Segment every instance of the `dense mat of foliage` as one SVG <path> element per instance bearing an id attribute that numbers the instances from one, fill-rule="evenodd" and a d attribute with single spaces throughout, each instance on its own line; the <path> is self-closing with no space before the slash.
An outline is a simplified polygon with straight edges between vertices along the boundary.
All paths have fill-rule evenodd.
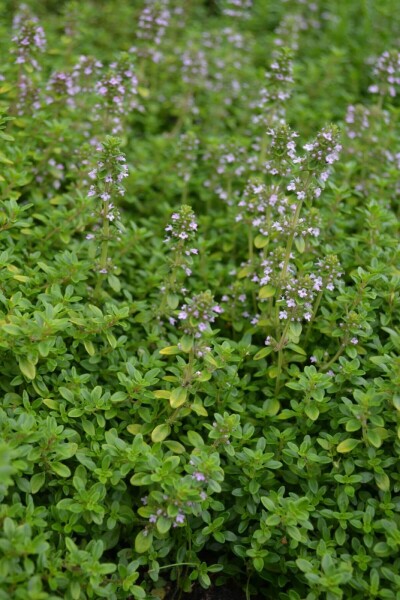
<path id="1" fill-rule="evenodd" d="M 391 600 L 400 599 L 400 415 L 399 118 L 400 64 L 398 41 L 400 20 L 395 1 L 341 0 L 144 0 L 30 1 L 24 5 L 1 1 L 0 139 L 0 364 L 0 600 L 164 598 L 224 583 L 242 589 L 248 598 Z"/>

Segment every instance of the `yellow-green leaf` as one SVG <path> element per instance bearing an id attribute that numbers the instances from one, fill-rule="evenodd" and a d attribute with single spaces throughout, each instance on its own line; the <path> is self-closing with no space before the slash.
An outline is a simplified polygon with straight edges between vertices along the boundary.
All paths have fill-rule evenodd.
<path id="1" fill-rule="evenodd" d="M 156 398 L 161 399 L 169 399 L 171 395 L 171 391 L 167 390 L 155 390 L 153 393 Z"/>
<path id="2" fill-rule="evenodd" d="M 24 376 L 31 380 L 35 379 L 36 374 L 36 370 L 35 366 L 29 359 L 25 358 L 21 358 L 19 361 L 19 365 L 20 369 Z"/>
<path id="3" fill-rule="evenodd" d="M 170 434 L 171 429 L 169 425 L 167 424 L 160 424 L 152 431 L 151 438 L 154 443 L 161 442 Z"/>
<path id="4" fill-rule="evenodd" d="M 208 412 L 207 411 L 202 404 L 198 403 L 194 403 L 191 405 L 191 409 L 199 416 L 208 416 Z"/>
<path id="5" fill-rule="evenodd" d="M 142 531 L 138 533 L 135 539 L 135 549 L 137 553 L 144 553 L 149 550 L 152 545 L 152 534 L 146 531 L 145 529 L 146 533 Z"/>
<path id="6" fill-rule="evenodd" d="M 181 454 L 185 452 L 185 447 L 180 443 L 176 441 L 172 440 L 169 440 L 165 441 L 165 446 L 175 454 Z"/>
<path id="7" fill-rule="evenodd" d="M 181 338 L 180 342 L 180 346 L 185 353 L 189 353 L 193 346 L 194 340 L 192 336 L 185 335 Z"/>
<path id="8" fill-rule="evenodd" d="M 170 398 L 170 403 L 171 407 L 175 409 L 178 408 L 183 405 L 186 401 L 187 395 L 187 389 L 180 387 L 178 387 L 172 391 Z"/>
<path id="9" fill-rule="evenodd" d="M 267 299 L 271 297 L 273 297 L 276 292 L 276 288 L 271 285 L 266 285 L 261 288 L 259 292 L 259 298 L 262 299 Z"/>
<path id="10" fill-rule="evenodd" d="M 257 235 L 255 239 L 254 240 L 254 244 L 256 248 L 261 249 L 259 248 L 264 248 L 269 242 L 269 238 L 262 235 Z"/>
<path id="11" fill-rule="evenodd" d="M 349 438 L 339 443 L 339 444 L 336 449 L 338 453 L 346 453 L 352 451 L 359 443 L 361 441 L 353 438 Z"/>
<path id="12" fill-rule="evenodd" d="M 376 473 L 375 476 L 375 480 L 379 489 L 380 489 L 385 492 L 390 490 L 390 480 L 386 473 L 379 473 L 381 474 Z"/>
<path id="13" fill-rule="evenodd" d="M 306 355 L 306 351 L 302 348 L 296 344 L 292 343 L 291 343 L 287 345 L 287 348 L 297 353 L 302 355 Z"/>
<path id="14" fill-rule="evenodd" d="M 257 352 L 254 356 L 254 360 L 260 360 L 265 357 L 269 355 L 272 351 L 272 348 L 270 347 L 265 347 L 267 348 L 263 348 Z"/>
<path id="15" fill-rule="evenodd" d="M 83 343 L 86 350 L 89 355 L 92 356 L 95 354 L 95 348 L 93 344 L 90 340 L 85 340 Z"/>
<path id="16" fill-rule="evenodd" d="M 142 425 L 138 424 L 131 424 L 127 426 L 127 431 L 130 433 L 134 435 L 141 433 L 142 429 Z"/>
<path id="17" fill-rule="evenodd" d="M 179 346 L 169 346 L 159 350 L 160 354 L 165 355 L 174 355 L 179 353 L 180 351 L 181 350 L 177 347 Z"/>

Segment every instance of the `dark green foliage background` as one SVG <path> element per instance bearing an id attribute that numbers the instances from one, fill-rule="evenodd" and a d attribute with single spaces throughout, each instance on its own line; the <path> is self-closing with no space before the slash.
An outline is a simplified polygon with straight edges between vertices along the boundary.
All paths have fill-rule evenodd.
<path id="1" fill-rule="evenodd" d="M 400 599 L 400 349 L 399 184 L 398 161 L 387 158 L 399 152 L 399 97 L 384 100 L 382 107 L 368 91 L 374 59 L 398 43 L 400 19 L 397 1 L 315 0 L 315 18 L 320 25 L 301 31 L 294 59 L 294 91 L 287 105 L 287 120 L 305 142 L 331 121 L 343 128 L 348 104 L 369 106 L 372 128 L 354 141 L 342 134 L 343 153 L 317 205 L 322 235 L 300 255 L 300 263 L 335 252 L 344 272 L 339 288 L 325 296 L 307 339 L 302 331 L 296 348 L 285 352 L 281 389 L 275 394 L 276 356 L 265 351 L 263 325 L 252 325 L 236 306 L 219 317 L 210 340 L 211 352 L 188 368 L 189 352 L 176 348 L 183 334 L 160 314 L 160 289 L 167 274 L 164 229 L 185 193 L 199 220 L 199 257 L 194 260 L 192 277 L 185 282 L 189 296 L 210 289 L 218 302 L 234 281 L 256 299 L 256 286 L 245 284 L 239 267 L 248 257 L 247 231 L 235 222 L 235 208 L 224 203 L 203 183 L 215 175 L 213 162 L 198 159 L 186 191 L 179 174 L 179 133 L 191 131 L 199 138 L 201 151 L 218 153 L 220 144 L 241 144 L 249 154 L 252 146 L 251 104 L 263 82 L 274 48 L 275 30 L 285 15 L 295 13 L 310 19 L 310 8 L 300 2 L 255 0 L 250 20 L 233 20 L 221 14 L 222 2 L 173 2 L 184 7 L 186 25 L 166 34 L 163 48 L 168 68 L 138 61 L 139 98 L 144 110 L 127 112 L 120 138 L 130 171 L 119 206 L 124 233 L 110 242 L 109 252 L 116 270 L 103 283 L 101 295 L 95 294 L 97 245 L 85 239 L 95 220 L 84 180 L 95 159 L 85 137 L 85 122 L 101 142 L 109 133 L 103 121 L 92 122 L 94 99 L 89 96 L 72 111 L 62 101 L 23 115 L 15 114 L 17 68 L 9 52 L 16 2 L 1 2 L 0 42 L 1 54 L 0 108 L 4 114 L 0 153 L 0 600 L 163 598 L 172 591 L 189 593 L 197 581 L 203 587 L 226 584 L 243 589 L 247 597 L 278 598 L 282 600 Z M 27 2 L 44 27 L 48 41 L 36 82 L 43 86 L 53 71 L 71 69 L 81 54 L 94 56 L 107 65 L 136 44 L 136 26 L 143 2 L 117 0 L 70 2 Z M 186 89 L 179 74 L 179 57 L 190 42 L 197 46 L 204 31 L 220 33 L 225 26 L 241 32 L 247 42 L 238 74 L 243 90 L 231 105 L 224 105 L 225 90 L 195 89 L 198 116 L 183 112 Z M 340 321 L 355 317 L 360 343 L 343 348 L 329 375 L 324 367 L 340 348 Z M 211 64 L 221 57 L 231 69 L 232 47 L 225 42 L 209 50 Z M 187 390 L 184 402 L 174 408 L 168 399 L 175 388 Z M 51 158 L 64 165 L 65 177 L 54 187 L 59 174 L 47 164 Z M 185 524 L 171 528 L 180 505 L 186 503 Z M 207 474 L 207 483 L 201 487 L 192 477 L 194 468 Z M 160 505 L 168 513 L 150 526 L 149 517 Z M 243 192 L 246 175 L 232 178 L 233 190 Z M 74 35 L 65 34 L 66 21 L 73 23 Z M 319 364 L 310 365 L 310 356 L 318 356 Z"/>

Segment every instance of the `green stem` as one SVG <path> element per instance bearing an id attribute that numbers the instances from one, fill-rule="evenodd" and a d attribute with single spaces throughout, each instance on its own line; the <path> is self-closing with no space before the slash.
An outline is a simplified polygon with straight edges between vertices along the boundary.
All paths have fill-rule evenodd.
<path id="1" fill-rule="evenodd" d="M 253 261 L 254 251 L 253 253 L 254 244 L 253 235 L 253 231 L 251 223 L 250 223 L 248 227 L 248 257 L 251 264 Z"/>
<path id="2" fill-rule="evenodd" d="M 176 563 L 164 566 L 158 568 L 158 570 L 161 570 L 170 568 L 178 566 L 198 566 L 198 563 L 183 562 L 181 563 Z M 152 569 L 148 571 L 150 572 L 148 573 L 156 571 L 156 569 Z"/>
<path id="3" fill-rule="evenodd" d="M 98 277 L 95 289 L 95 296 L 99 295 L 106 272 L 101 272 L 107 270 L 108 250 L 109 239 L 110 231 L 110 223 L 107 217 L 109 208 L 109 202 L 105 201 L 103 207 L 103 213 L 102 211 L 103 221 L 102 234 L 101 251 L 99 263 L 99 270 Z"/>
<path id="4" fill-rule="evenodd" d="M 309 322 L 304 340 L 305 344 L 308 340 L 311 332 L 311 327 L 316 315 L 319 308 L 323 293 L 322 289 L 318 294 L 314 307 L 313 311 L 312 316 Z"/>
<path id="5" fill-rule="evenodd" d="M 276 380 L 275 393 L 278 394 L 280 387 L 280 380 L 282 372 L 283 360 L 283 348 L 285 344 L 286 340 L 286 336 L 290 325 L 290 321 L 288 321 L 283 331 L 280 339 L 275 349 L 278 351 L 278 361 L 277 368 L 278 370 Z"/>
<path id="6" fill-rule="evenodd" d="M 332 359 L 331 359 L 324 365 L 320 368 L 320 371 L 324 371 L 328 369 L 332 364 L 336 362 L 336 361 L 343 353 L 346 347 L 346 345 L 345 341 L 343 341 L 340 347 Z"/>

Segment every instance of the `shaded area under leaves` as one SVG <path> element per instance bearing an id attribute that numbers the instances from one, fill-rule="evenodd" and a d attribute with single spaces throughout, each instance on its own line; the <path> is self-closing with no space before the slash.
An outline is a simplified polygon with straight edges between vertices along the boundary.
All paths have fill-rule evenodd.
<path id="1" fill-rule="evenodd" d="M 208 589 L 204 589 L 199 586 L 195 588 L 192 592 L 182 594 L 179 598 L 179 591 L 171 592 L 170 593 L 165 600 L 184 600 L 246 600 L 246 595 L 240 588 L 232 584 L 233 585 L 217 586 L 213 586 Z M 252 600 L 262 600 L 262 596 L 252 596 Z M 264 596 L 263 600 L 265 600 Z"/>

